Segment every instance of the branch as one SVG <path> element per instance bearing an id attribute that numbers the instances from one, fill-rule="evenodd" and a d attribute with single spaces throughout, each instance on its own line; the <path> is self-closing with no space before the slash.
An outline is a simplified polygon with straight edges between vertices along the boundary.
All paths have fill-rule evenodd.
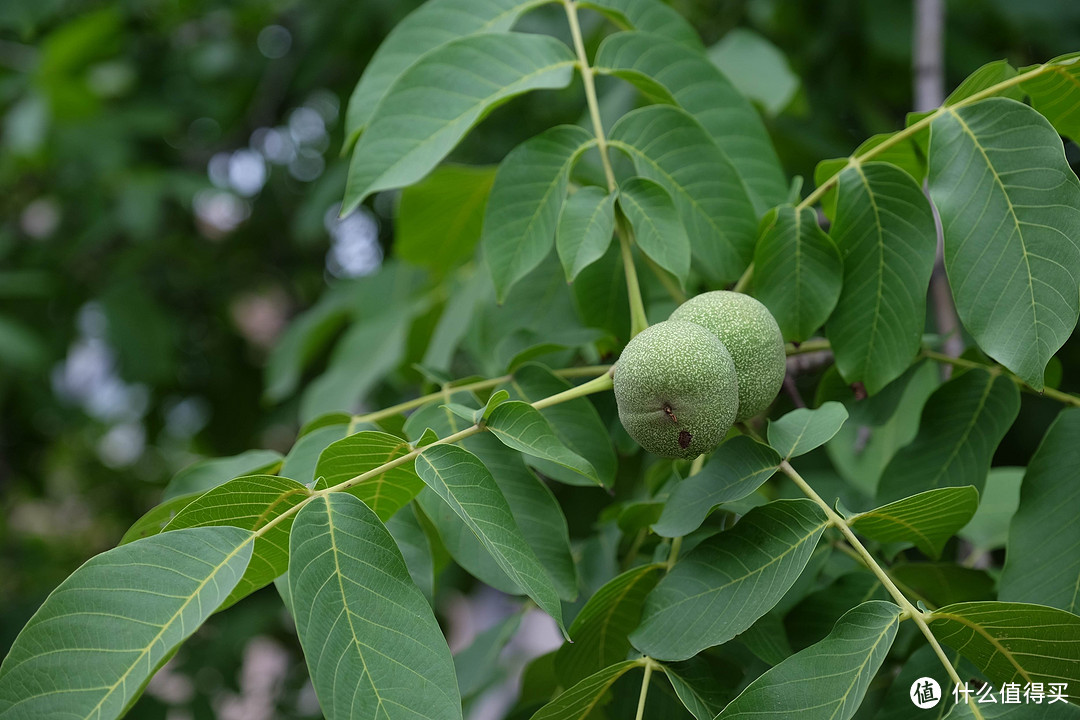
<path id="1" fill-rule="evenodd" d="M 594 81 L 594 70 L 590 64 L 585 49 L 577 13 L 577 0 L 562 0 L 570 28 L 574 48 L 578 58 L 578 64 L 582 77 L 586 100 L 609 191 L 614 193 L 618 187 L 607 151 L 608 145 L 601 119 Z M 645 312 L 631 248 L 632 232 L 618 212 L 616 218 L 616 234 L 619 240 L 627 283 L 631 317 L 631 338 L 649 326 Z"/>

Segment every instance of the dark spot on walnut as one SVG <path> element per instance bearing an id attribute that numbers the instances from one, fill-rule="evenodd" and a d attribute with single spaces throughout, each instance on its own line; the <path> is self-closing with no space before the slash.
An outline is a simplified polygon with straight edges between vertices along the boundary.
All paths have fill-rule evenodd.
<path id="1" fill-rule="evenodd" d="M 680 448 L 685 449 L 690 445 L 692 438 L 691 433 L 685 430 L 679 432 L 678 441 Z"/>
<path id="2" fill-rule="evenodd" d="M 673 423 L 678 424 L 678 421 L 673 409 L 669 404 L 665 403 L 663 406 L 664 411 L 673 422 Z"/>

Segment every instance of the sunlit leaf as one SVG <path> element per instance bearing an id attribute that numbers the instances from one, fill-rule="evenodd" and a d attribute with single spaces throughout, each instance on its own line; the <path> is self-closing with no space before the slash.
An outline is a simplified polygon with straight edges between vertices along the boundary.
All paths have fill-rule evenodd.
<path id="1" fill-rule="evenodd" d="M 871 539 L 882 542 L 912 542 L 924 553 L 934 558 L 939 557 L 946 541 L 970 520 L 978 506 L 979 494 L 973 486 L 959 487 L 946 487 L 925 491 L 866 512 L 848 518 L 849 525 L 857 532 Z"/>
<path id="2" fill-rule="evenodd" d="M 315 490 L 323 490 L 370 473 L 384 465 L 409 453 L 412 449 L 407 441 L 389 434 L 375 431 L 363 431 L 346 437 L 327 446 L 320 455 L 315 471 L 317 479 Z M 413 462 L 409 461 L 360 481 L 344 490 L 367 504 L 383 522 L 387 520 L 416 496 L 423 486 L 413 467 Z"/>
<path id="3" fill-rule="evenodd" d="M 780 418 L 769 422 L 768 429 L 769 444 L 775 451 L 786 459 L 802 455 L 824 444 L 838 432 L 848 418 L 847 410 L 841 403 L 829 401 L 814 409 L 802 408 L 791 411 Z"/>

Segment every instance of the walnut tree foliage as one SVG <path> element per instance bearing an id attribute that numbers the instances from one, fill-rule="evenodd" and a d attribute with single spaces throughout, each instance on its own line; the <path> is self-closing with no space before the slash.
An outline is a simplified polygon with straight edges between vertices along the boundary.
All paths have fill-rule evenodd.
<path id="1" fill-rule="evenodd" d="M 285 458 L 257 451 L 205 463 L 176 475 L 161 504 L 132 527 L 119 546 L 88 560 L 55 590 L 22 630 L 0 668 L 0 718 L 120 718 L 158 670 L 208 617 L 273 582 L 294 622 L 321 709 L 327 718 L 460 718 L 512 629 L 456 664 L 436 617 L 440 573 L 450 564 L 548 614 L 567 642 L 530 666 L 514 717 L 852 718 L 893 716 L 915 677 L 1066 687 L 1046 717 L 1080 715 L 1080 398 L 1057 390 L 1048 366 L 1073 332 L 1080 312 L 1080 182 L 1065 160 L 1061 136 L 1080 139 L 1080 55 L 1020 69 L 997 62 L 973 73 L 938 110 L 910 116 L 906 128 L 867 141 L 849 158 L 823 160 L 809 195 L 785 176 L 756 108 L 708 59 L 693 27 L 660 0 L 431 0 L 396 26 L 365 69 L 348 105 L 346 148 L 351 158 L 343 206 L 345 214 L 378 192 L 400 190 L 398 253 L 378 275 L 327 296 L 293 324 L 268 364 L 268 395 L 281 398 L 298 390 L 307 365 L 347 319 L 325 369 L 302 389 L 300 437 Z M 793 355 L 810 355 L 816 390 L 811 407 L 765 413 L 739 425 L 715 451 L 691 462 L 659 460 L 640 451 L 617 423 L 609 370 L 627 340 L 691 294 L 734 285 L 770 308 Z M 530 92 L 577 93 L 583 118 L 522 139 L 497 167 L 467 167 L 448 159 L 460 142 L 499 106 Z M 1009 502 L 1008 477 L 989 468 L 996 448 L 1017 417 L 1022 393 L 1042 394 L 1061 407 Z M 945 272 L 968 348 L 960 358 L 943 354 L 925 319 L 940 225 Z M 418 344 L 427 386 L 395 406 L 352 414 Z M 559 37 L 514 30 L 531 11 L 563 13 Z M 638 100 L 613 116 L 602 109 L 606 94 L 630 90 Z M 1004 717 L 969 704 L 949 711 L 956 717 Z"/>

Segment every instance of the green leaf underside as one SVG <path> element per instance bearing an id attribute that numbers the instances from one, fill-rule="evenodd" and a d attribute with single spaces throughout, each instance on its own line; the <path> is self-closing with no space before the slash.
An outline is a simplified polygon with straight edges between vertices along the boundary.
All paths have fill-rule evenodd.
<path id="1" fill-rule="evenodd" d="M 225 600 L 242 576 L 251 554 L 253 533 L 238 528 L 218 527 L 185 529 L 157 535 L 113 549 L 91 558 L 55 589 L 19 634 L 0 668 L 0 717 L 7 719 L 68 717 L 91 718 L 118 718 L 160 664 L 185 639 Z"/>
<path id="2" fill-rule="evenodd" d="M 624 32 L 606 37 L 597 50 L 594 66 L 598 72 L 617 76 L 630 82 L 653 100 L 678 104 L 697 120 L 731 161 L 743 179 L 758 214 L 785 201 L 787 194 L 787 183 L 765 127 L 752 105 L 708 59 L 686 46 L 669 42 L 650 33 Z"/>
<path id="3" fill-rule="evenodd" d="M 983 350 L 1037 390 L 1042 390 L 1045 364 L 1071 334 L 1080 311 L 1080 184 L 1066 162 L 1060 138 L 1047 121 L 1032 109 L 1014 100 L 995 98 L 942 113 L 931 125 L 929 184 L 931 195 L 940 213 L 944 234 L 944 258 L 959 317 Z"/>
<path id="4" fill-rule="evenodd" d="M 589 462 L 566 447 L 555 434 L 545 417 L 528 403 L 516 400 L 509 400 L 497 406 L 488 419 L 487 428 L 507 446 L 537 458 L 558 464 L 575 472 L 599 485 L 600 481 L 595 470 Z"/>
<path id="5" fill-rule="evenodd" d="M 896 132 L 873 135 L 857 147 L 850 157 L 827 159 L 818 163 L 815 169 L 814 180 L 816 186 L 821 186 L 845 170 L 852 162 L 851 158 L 860 159 L 871 150 L 888 140 L 892 143 L 889 147 L 876 153 L 873 162 L 886 163 L 898 167 L 920 183 L 925 179 L 926 171 L 925 143 L 920 147 L 913 138 L 897 141 L 892 140 Z M 826 217 L 836 219 L 837 189 L 833 187 L 822 197 L 821 204 Z"/>
<path id="6" fill-rule="evenodd" d="M 287 478 L 265 475 L 256 475 L 234 479 L 206 493 L 189 504 L 163 529 L 167 532 L 185 528 L 216 526 L 231 526 L 257 532 L 281 515 L 293 509 L 311 495 L 311 491 L 303 485 Z M 293 519 L 290 515 L 254 539 L 251 557 L 243 576 L 220 609 L 227 607 L 253 592 L 267 585 L 287 570 L 289 565 L 288 540 Z"/>
<path id="7" fill-rule="evenodd" d="M 200 493 L 192 493 L 173 498 L 162 503 L 149 510 L 142 516 L 127 530 L 118 543 L 118 545 L 124 545 L 137 540 L 159 534 L 172 519 L 191 502 L 200 496 Z"/>
<path id="8" fill-rule="evenodd" d="M 1047 432 L 1030 462 L 1020 488 L 1020 504 L 1010 526 L 1005 564 L 1000 582 L 999 597 L 1002 601 L 1035 602 L 1080 614 L 1080 525 L 1077 521 L 1080 510 L 1080 410 L 1075 408 L 1062 411 Z"/>
<path id="9" fill-rule="evenodd" d="M 363 431 L 344 438 L 326 447 L 320 455 L 315 472 L 317 479 L 315 490 L 329 488 L 372 471 L 387 463 L 411 452 L 409 443 L 395 436 L 376 431 Z M 416 474 L 412 462 L 407 462 L 352 486 L 345 491 L 363 501 L 384 522 L 412 500 L 423 487 L 423 483 Z"/>
<path id="10" fill-rule="evenodd" d="M 438 164 L 487 111 L 502 101 L 535 89 L 566 88 L 572 77 L 574 57 L 567 45 L 549 36 L 514 33 L 475 34 L 448 42 L 420 58 L 396 78 L 373 111 L 367 127 L 353 151 L 342 209 L 347 214 L 369 195 L 377 191 L 406 186 L 420 180 Z"/>
<path id="11" fill-rule="evenodd" d="M 679 699 L 697 720 L 712 720 L 734 696 L 741 675 L 740 668 L 707 655 L 700 655 L 686 661 L 677 663 L 665 663 L 663 667 L 666 676 Z"/>
<path id="12" fill-rule="evenodd" d="M 703 48 L 701 41 L 695 29 L 678 11 L 665 3 L 654 0 L 579 0 L 579 7 L 592 9 L 604 15 L 623 30 L 634 29 L 662 36 L 698 50 Z"/>
<path id="13" fill-rule="evenodd" d="M 919 348 L 926 312 L 926 293 L 934 263 L 936 232 L 932 209 L 921 188 L 906 172 L 885 163 L 872 162 L 852 166 L 840 174 L 835 221 L 831 234 L 843 258 L 844 278 L 840 298 L 826 328 L 839 371 L 848 383 L 862 382 L 871 396 L 902 374 L 910 365 Z"/>
<path id="14" fill-rule="evenodd" d="M 819 226 L 815 212 L 808 207 L 798 211 L 791 204 L 774 209 L 762 220 L 760 234 L 754 253 L 753 295 L 768 308 L 775 317 L 785 339 L 798 342 L 808 339 L 823 324 L 833 311 L 841 292 L 843 266 L 839 251 L 833 241 Z"/>
<path id="15" fill-rule="evenodd" d="M 702 272 L 714 281 L 722 283 L 736 280 L 751 260 L 755 238 L 756 215 L 745 186 L 734 166 L 698 123 L 683 110 L 667 105 L 655 105 L 632 111 L 615 123 L 610 132 L 610 145 L 626 153 L 630 158 L 638 175 L 658 183 L 671 195 L 691 242 L 694 255 Z"/>
<path id="16" fill-rule="evenodd" d="M 167 485 L 162 496 L 162 501 L 168 501 L 182 495 L 205 492 L 231 479 L 241 476 L 269 472 L 283 460 L 281 454 L 271 450 L 249 450 L 234 456 L 222 458 L 213 458 L 196 462 L 180 470 Z"/>
<path id="17" fill-rule="evenodd" d="M 1080 54 L 1072 53 L 1053 59 L 1047 63 L 1048 69 L 1020 85 L 1020 88 L 1030 96 L 1033 107 L 1048 120 L 1059 133 L 1068 137 L 1075 142 L 1080 141 Z"/>
<path id="18" fill-rule="evenodd" d="M 870 683 L 889 651 L 898 628 L 900 611 L 896 605 L 883 601 L 869 601 L 854 607 L 838 620 L 832 631 L 825 639 L 786 659 L 753 682 L 717 716 L 717 720 L 731 720 L 735 718 L 773 718 L 780 720 L 797 716 L 805 720 L 849 720 L 858 709 Z"/>
<path id="19" fill-rule="evenodd" d="M 641 665 L 638 661 L 626 661 L 608 667 L 586 678 L 565 691 L 543 707 L 532 716 L 531 720 L 585 720 L 601 701 L 606 693 L 617 680 L 630 670 Z"/>
<path id="20" fill-rule="evenodd" d="M 978 506 L 979 494 L 973 486 L 940 488 L 926 491 L 849 518 L 849 525 L 857 532 L 873 540 L 881 542 L 913 542 L 923 553 L 937 559 L 940 555 L 946 541 L 971 520 Z"/>
<path id="21" fill-rule="evenodd" d="M 927 621 L 935 636 L 943 643 L 957 650 L 970 660 L 998 689 L 1006 682 L 1017 682 L 1022 686 L 1029 682 L 1068 683 L 1070 700 L 1075 703 L 1080 699 L 1080 617 L 1062 610 L 1034 604 L 1001 602 L 971 602 L 950 605 L 935 611 Z"/>
<path id="22" fill-rule="evenodd" d="M 495 168 L 452 165 L 442 165 L 421 182 L 404 190 L 398 205 L 394 239 L 394 251 L 396 256 L 414 265 L 431 268 L 438 273 L 444 273 L 470 258 L 480 238 L 482 222 L 488 196 L 494 180 Z"/>
<path id="23" fill-rule="evenodd" d="M 610 435 L 599 414 L 589 399 L 582 397 L 548 407 L 540 411 L 564 445 L 588 461 L 595 470 L 601 484 L 608 487 L 614 482 L 617 462 Z M 555 375 L 543 365 L 528 363 L 515 369 L 512 381 L 499 387 L 509 391 L 513 399 L 531 403 L 571 388 L 571 383 Z M 591 486 L 595 483 L 576 472 L 554 463 L 532 458 L 525 458 L 528 464 L 535 467 L 547 477 L 569 484 Z M 621 300 L 625 306 L 625 296 Z"/>
<path id="24" fill-rule="evenodd" d="M 507 575 L 562 627 L 561 609 L 557 592 L 539 560 L 522 535 L 504 496 L 488 470 L 478 458 L 462 448 L 448 445 L 435 445 L 424 450 L 416 460 L 417 472 L 424 482 L 445 501 L 473 532 Z"/>
<path id="25" fill-rule="evenodd" d="M 495 286 L 497 300 L 502 303 L 513 285 L 537 266 L 550 251 L 565 198 L 570 170 L 579 157 L 597 141 L 581 127 L 564 125 L 552 128 L 524 142 L 509 153 L 499 165 L 485 212 L 481 241 L 484 258 Z"/>
<path id="26" fill-rule="evenodd" d="M 568 282 L 572 282 L 582 270 L 603 257 L 611 243 L 614 230 L 614 207 L 615 195 L 595 186 L 585 186 L 566 199 L 557 223 L 556 246 Z"/>
<path id="27" fill-rule="evenodd" d="M 843 404 L 835 401 L 829 401 L 814 409 L 800 408 L 792 411 L 777 419 L 768 423 L 768 437 L 769 443 L 775 451 L 786 459 L 802 455 L 828 442 L 840 429 L 849 416 Z"/>
<path id="28" fill-rule="evenodd" d="M 684 660 L 707 648 L 724 643 L 745 630 L 776 604 L 801 573 L 828 522 L 824 514 L 811 500 L 778 500 L 753 509 L 731 529 L 706 540 L 680 559 L 647 599 L 641 625 L 630 637 L 635 648 L 652 657 L 663 660 Z"/>
<path id="29" fill-rule="evenodd" d="M 517 19 L 531 8 L 544 4 L 548 0 L 486 0 L 480 3 L 473 0 L 429 0 L 396 25 L 377 49 L 350 97 L 346 114 L 346 150 L 354 142 L 366 125 L 379 101 L 401 73 L 425 54 L 452 41 L 471 34 L 500 32 L 509 30 Z"/>
<path id="30" fill-rule="evenodd" d="M 977 569 L 943 561 L 941 562 L 928 562 L 898 563 L 891 566 L 889 571 L 896 582 L 902 583 L 913 592 L 935 606 L 940 607 L 955 603 L 990 600 L 994 597 L 995 581 L 985 570 Z"/>
<path id="31" fill-rule="evenodd" d="M 979 369 L 967 371 L 939 387 L 930 397 L 923 409 L 918 433 L 913 441 L 893 457 L 882 474 L 877 494 L 879 503 L 891 502 L 921 491 L 942 487 L 974 486 L 978 490 L 982 490 L 994 451 L 1018 414 L 1020 402 L 1019 392 L 1015 384 L 1005 376 Z"/>
<path id="32" fill-rule="evenodd" d="M 681 286 L 685 286 L 690 269 L 691 259 L 690 243 L 671 197 L 662 186 L 646 178 L 634 177 L 626 181 L 620 188 L 619 204 L 634 230 L 636 242 L 643 253 L 677 278 Z"/>
<path id="33" fill-rule="evenodd" d="M 713 509 L 723 503 L 741 499 L 752 493 L 778 470 L 780 458 L 773 449 L 746 436 L 737 436 L 723 443 L 714 453 L 700 472 L 679 482 L 666 503 L 659 519 L 652 527 L 653 532 L 663 537 L 676 537 L 689 534 L 699 527 Z"/>
<path id="34" fill-rule="evenodd" d="M 338 493 L 316 497 L 298 513 L 289 544 L 294 565 L 288 576 L 297 630 L 321 709 L 328 720 L 407 717 L 454 720 L 461 719 L 461 708 L 453 662 L 444 637 L 427 601 L 411 579 L 400 551 L 373 511 L 351 495 Z"/>
<path id="35" fill-rule="evenodd" d="M 577 615 L 569 630 L 572 643 L 565 643 L 556 653 L 556 673 L 565 686 L 571 686 L 596 672 L 625 659 L 631 648 L 628 636 L 639 624 L 646 595 L 656 586 L 665 565 L 652 564 L 631 569 L 617 576 L 598 589 Z"/>

